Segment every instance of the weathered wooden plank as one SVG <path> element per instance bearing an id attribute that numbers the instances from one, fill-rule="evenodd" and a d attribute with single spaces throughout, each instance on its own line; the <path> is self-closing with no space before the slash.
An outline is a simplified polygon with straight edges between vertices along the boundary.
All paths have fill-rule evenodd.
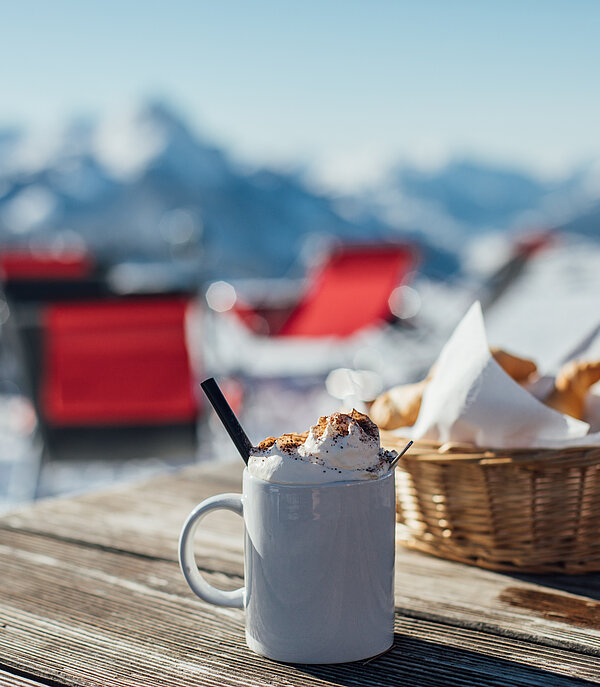
<path id="1" fill-rule="evenodd" d="M 570 576 L 510 576 L 450 562 L 398 547 L 396 581 L 396 604 L 408 615 L 508 636 L 600 655 L 600 575 Z M 176 560 L 177 539 L 182 522 L 190 509 L 202 498 L 224 491 L 240 491 L 241 466 L 237 463 L 229 465 L 212 464 L 190 468 L 178 473 L 137 485 L 66 500 L 50 501 L 0 520 L 0 543 L 4 532 L 26 530 L 116 551 L 130 551 L 146 559 Z M 243 576 L 241 520 L 233 514 L 223 513 L 206 519 L 197 538 L 198 562 L 204 569 L 236 576 Z"/>
<path id="2" fill-rule="evenodd" d="M 186 516 L 195 505 L 208 496 L 227 491 L 241 492 L 241 469 L 237 462 L 232 464 L 207 464 L 185 469 L 180 472 L 133 485 L 126 485 L 73 498 L 63 499 L 49 499 L 0 518 L 0 526 L 47 534 L 55 537 L 91 543 L 109 548 L 117 548 L 147 556 L 176 560 L 178 535 Z M 231 522 L 236 516 L 225 514 L 219 518 L 211 518 L 210 531 L 217 534 L 231 532 Z M 236 555 L 241 549 L 241 541 L 235 541 Z"/>
<path id="3" fill-rule="evenodd" d="M 599 661 L 594 657 L 490 635 L 484 632 L 448 626 L 438 622 L 408 618 L 398 611 L 396 621 L 396 641 L 393 650 L 371 663 L 313 667 L 280 665 L 249 653 L 243 641 L 243 612 L 206 605 L 188 593 L 176 563 L 103 550 L 49 539 L 42 536 L 7 532 L 0 551 L 0 660 L 6 673 L 12 669 L 45 683 L 95 687 L 99 685 L 238 685 L 379 685 L 404 684 L 455 685 L 581 685 L 583 680 L 600 680 Z M 223 583 L 223 576 L 207 574 L 213 583 Z M 238 579 L 230 579 L 229 586 L 240 584 Z"/>
<path id="4" fill-rule="evenodd" d="M 115 638 L 108 635 L 106 644 L 99 647 L 89 644 L 94 640 L 86 635 L 84 640 L 76 644 L 70 635 L 58 636 L 60 629 L 46 626 L 41 633 L 27 628 L 27 645 L 18 658 L 20 665 L 31 664 L 30 671 L 46 684 L 91 687 L 111 685 L 133 687 L 160 686 L 187 687 L 191 685 L 271 686 L 352 685 L 359 687 L 389 686 L 401 684 L 416 685 L 475 687 L 481 685 L 567 687 L 595 684 L 600 678 L 594 665 L 586 671 L 572 666 L 567 660 L 559 665 L 555 654 L 550 658 L 530 652 L 525 658 L 515 645 L 481 647 L 476 636 L 461 634 L 459 648 L 452 647 L 457 638 L 434 626 L 422 625 L 421 629 L 428 635 L 426 639 L 411 636 L 411 628 L 401 623 L 397 625 L 396 641 L 392 651 L 371 663 L 334 666 L 290 666 L 275 663 L 249 653 L 243 645 L 226 644 L 220 640 L 213 642 L 201 635 L 195 647 L 185 646 L 185 655 L 181 657 L 161 639 L 149 635 L 146 646 L 114 644 Z M 46 642 L 54 634 L 56 643 L 50 651 Z M 446 640 L 442 645 L 436 641 L 442 634 Z"/>
<path id="5" fill-rule="evenodd" d="M 7 672 L 0 667 L 0 687 L 48 687 L 48 683 L 40 682 L 31 678 L 16 674 Z"/>
<path id="6" fill-rule="evenodd" d="M 462 627 L 468 627 L 533 641 L 550 646 L 559 646 L 584 651 L 600 656 L 600 602 L 591 596 L 571 594 L 559 588 L 546 586 L 543 575 L 534 582 L 517 580 L 512 577 L 423 555 L 416 557 L 401 547 L 396 554 L 396 605 L 410 616 L 439 620 Z"/>

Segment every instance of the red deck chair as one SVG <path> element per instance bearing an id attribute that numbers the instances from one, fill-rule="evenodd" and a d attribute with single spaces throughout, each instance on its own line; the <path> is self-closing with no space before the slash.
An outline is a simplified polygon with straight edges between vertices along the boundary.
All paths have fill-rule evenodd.
<path id="1" fill-rule="evenodd" d="M 4 281 L 38 280 L 78 280 L 90 276 L 96 266 L 90 255 L 80 252 L 72 252 L 61 254 L 57 256 L 50 254 L 35 254 L 25 250 L 5 249 L 0 252 L 0 275 Z"/>
<path id="2" fill-rule="evenodd" d="M 315 337 L 347 337 L 364 328 L 378 325 L 391 319 L 389 299 L 394 289 L 404 281 L 416 262 L 415 251 L 410 245 L 354 245 L 344 246 L 335 250 L 314 276 L 310 288 L 279 331 L 278 336 Z"/>
<path id="3" fill-rule="evenodd" d="M 193 393 L 192 375 L 185 341 L 184 320 L 189 300 L 180 296 L 157 299 L 140 299 L 121 301 L 97 301 L 50 305 L 46 311 L 44 325 L 44 364 L 40 402 L 47 422 L 56 426 L 151 424 L 173 424 L 193 421 L 198 408 Z"/>

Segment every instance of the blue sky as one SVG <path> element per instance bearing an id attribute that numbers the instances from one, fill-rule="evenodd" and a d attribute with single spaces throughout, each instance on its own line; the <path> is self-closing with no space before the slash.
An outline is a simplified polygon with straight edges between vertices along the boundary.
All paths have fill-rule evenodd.
<path id="1" fill-rule="evenodd" d="M 0 126 L 21 123 L 43 130 L 78 114 L 117 112 L 147 97 L 163 96 L 172 101 L 199 131 L 227 146 L 238 157 L 252 161 L 291 165 L 314 164 L 325 179 L 349 185 L 374 175 L 384 164 L 403 158 L 432 165 L 452 155 L 470 155 L 519 163 L 550 174 L 600 153 L 600 89 L 597 84 L 600 61 L 600 3 L 595 0 L 463 0 L 383 1 L 321 0 L 248 2 L 243 0 L 147 2 L 136 1 L 21 0 L 3 3 L 0 27 Z"/>

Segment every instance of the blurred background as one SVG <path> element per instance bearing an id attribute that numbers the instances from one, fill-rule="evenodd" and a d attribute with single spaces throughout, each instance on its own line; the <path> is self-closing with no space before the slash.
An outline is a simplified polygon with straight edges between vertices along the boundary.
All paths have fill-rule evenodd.
<path id="1" fill-rule="evenodd" d="M 254 443 L 271 434 L 305 430 L 319 415 L 344 407 L 363 408 L 386 387 L 422 378 L 471 302 L 482 301 L 490 342 L 532 358 L 549 374 L 566 355 L 597 336 L 600 310 L 600 90 L 595 86 L 600 55 L 600 6 L 592 0 L 508 0 L 497 4 L 468 1 L 279 3 L 107 1 L 101 4 L 23 0 L 4 6 L 0 32 L 0 270 L 0 511 L 40 497 L 79 492 L 176 468 L 195 461 L 233 458 L 235 452 L 198 389 L 202 378 L 216 376 Z"/>

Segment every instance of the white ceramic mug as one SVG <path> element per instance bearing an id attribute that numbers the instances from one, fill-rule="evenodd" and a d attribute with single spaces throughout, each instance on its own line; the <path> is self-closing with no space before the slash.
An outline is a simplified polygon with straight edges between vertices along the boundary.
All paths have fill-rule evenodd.
<path id="1" fill-rule="evenodd" d="M 386 651 L 393 643 L 394 597 L 394 576 L 395 484 L 393 471 L 377 479 L 312 485 L 290 485 L 267 482 L 252 476 L 246 468 L 243 477 L 243 494 L 223 494 L 205 500 L 192 511 L 183 527 L 179 544 L 180 563 L 184 575 L 192 590 L 202 599 L 213 604 L 246 609 L 246 641 L 251 650 L 272 659 L 292 663 L 338 663 L 364 659 Z M 202 517 L 209 512 L 221 508 L 231 510 L 243 516 L 245 525 L 245 587 L 232 591 L 218 590 L 207 583 L 197 568 L 193 548 L 193 534 Z"/>

